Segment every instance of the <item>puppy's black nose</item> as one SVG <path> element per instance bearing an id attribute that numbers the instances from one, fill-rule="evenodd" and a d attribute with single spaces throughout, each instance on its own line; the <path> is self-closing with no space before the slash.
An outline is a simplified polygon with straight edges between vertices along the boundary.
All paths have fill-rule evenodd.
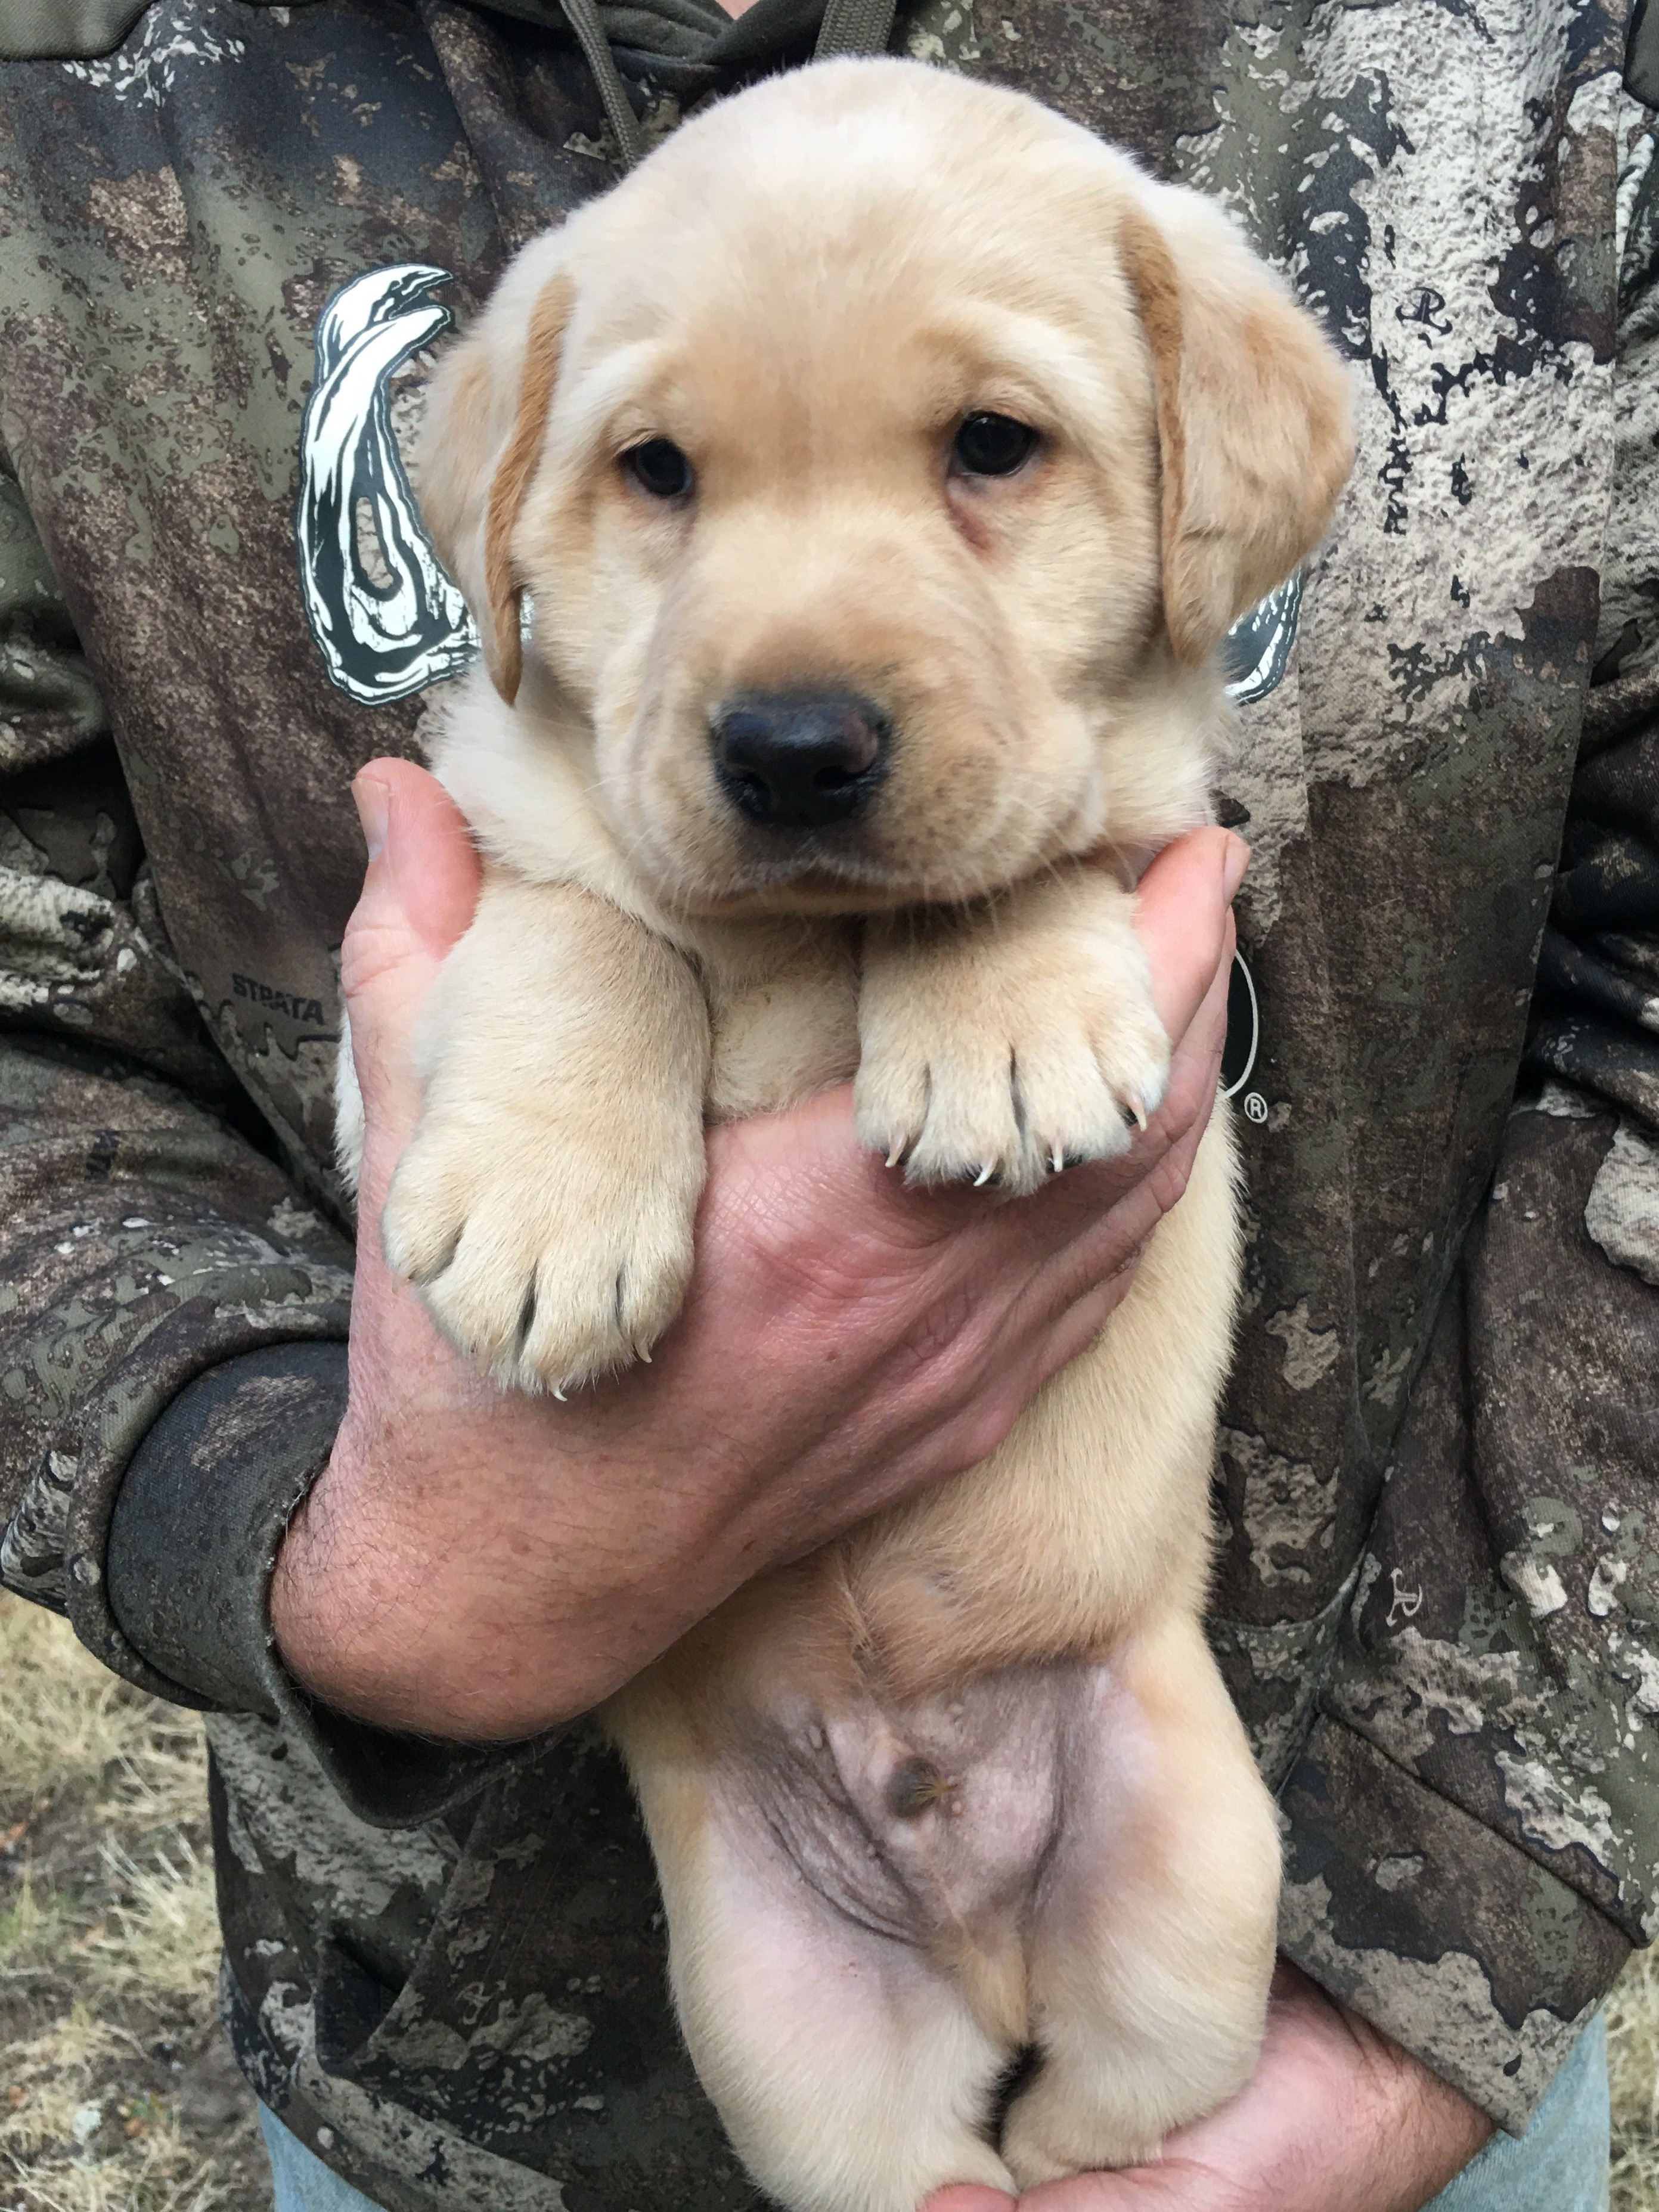
<path id="1" fill-rule="evenodd" d="M 751 821 L 781 829 L 815 829 L 849 819 L 863 810 L 884 775 L 890 728 L 887 716 L 871 702 L 853 695 L 749 694 L 731 700 L 712 720 L 717 779 L 732 804 Z"/>

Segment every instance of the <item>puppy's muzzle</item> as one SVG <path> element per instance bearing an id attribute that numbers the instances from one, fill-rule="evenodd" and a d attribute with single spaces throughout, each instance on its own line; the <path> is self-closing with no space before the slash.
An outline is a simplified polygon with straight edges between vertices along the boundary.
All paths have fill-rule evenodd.
<path id="1" fill-rule="evenodd" d="M 711 719 L 716 779 L 732 805 L 750 822 L 781 830 L 817 829 L 853 819 L 864 810 L 885 775 L 891 732 L 890 720 L 873 702 L 854 695 L 750 694 L 732 700 Z"/>

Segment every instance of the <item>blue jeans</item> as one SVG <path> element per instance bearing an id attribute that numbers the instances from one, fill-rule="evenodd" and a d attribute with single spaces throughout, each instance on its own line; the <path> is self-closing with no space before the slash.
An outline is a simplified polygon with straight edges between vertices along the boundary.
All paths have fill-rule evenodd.
<path id="1" fill-rule="evenodd" d="M 1496 2135 L 1465 2170 L 1425 2209 L 1425 2212 L 1607 2212 L 1608 2199 L 1609 2118 L 1605 2022 L 1598 2014 L 1552 2082 L 1523 2139 Z M 378 2208 L 334 2173 L 263 2106 L 259 2114 L 274 2172 L 276 2212 L 378 2212 Z"/>
<path id="2" fill-rule="evenodd" d="M 1424 2212 L 1607 2212 L 1610 2120 L 1605 2018 L 1599 2013 L 1586 2028 L 1547 2091 L 1523 2138 L 1495 2134 L 1468 2167 L 1436 2197 Z"/>
<path id="3" fill-rule="evenodd" d="M 260 2104 L 258 2113 L 271 2166 L 276 2212 L 379 2212 L 379 2208 L 328 2167 L 266 2107 Z"/>

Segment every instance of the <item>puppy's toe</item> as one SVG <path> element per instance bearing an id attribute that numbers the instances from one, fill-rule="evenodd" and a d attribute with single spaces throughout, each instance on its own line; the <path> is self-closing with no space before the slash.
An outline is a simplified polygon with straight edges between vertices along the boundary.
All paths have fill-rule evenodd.
<path id="1" fill-rule="evenodd" d="M 395 1173 L 381 1219 L 382 1244 L 388 1264 L 416 1285 L 434 1320 L 456 1346 L 500 1379 L 519 1381 L 515 1369 L 526 1313 L 532 1306 L 539 1255 L 525 1207 L 513 1207 L 499 1183 L 479 1172 L 480 1154 L 466 1158 L 461 1147 L 428 1128 L 417 1133 Z"/>
<path id="2" fill-rule="evenodd" d="M 463 1227 L 447 1267 L 419 1286 L 429 1311 L 452 1341 L 501 1382 L 522 1387 L 518 1358 L 525 1319 L 533 1304 L 534 1255 L 517 1247 L 499 1223 L 481 1210 L 471 1215 Z"/>
<path id="3" fill-rule="evenodd" d="M 940 1044 L 924 1068 L 920 1111 L 908 1118 L 869 1116 L 871 1139 L 879 1145 L 887 1131 L 896 1132 L 884 1148 L 891 1164 L 902 1165 L 907 1182 L 932 1186 L 966 1181 L 975 1183 L 1008 1181 L 1010 1166 L 1019 1156 L 1022 1140 L 1017 1099 L 1006 1058 L 989 1040 Z"/>
<path id="4" fill-rule="evenodd" d="M 662 1225 L 614 1224 L 612 1235 L 586 1237 L 578 1253 L 567 1244 L 541 1267 L 524 1312 L 513 1378 L 520 1386 L 567 1390 L 645 1358 L 681 1306 L 690 1273 L 692 1253 L 689 1228 L 677 1235 Z"/>
<path id="5" fill-rule="evenodd" d="M 1103 1082 L 1130 1119 L 1142 1127 L 1164 1102 L 1170 1079 L 1170 1050 L 1168 1036 L 1149 1003 L 1125 1010 L 1106 1023 L 1096 1025 L 1092 1040 L 1093 1055 Z"/>
<path id="6" fill-rule="evenodd" d="M 1036 1019 L 1014 1056 L 1011 1078 L 1020 1141 L 1006 1164 L 1002 1179 L 1013 1188 L 1028 1191 L 1064 1168 L 1122 1154 L 1162 1102 L 1169 1085 L 1169 1042 L 1149 1000 L 1134 994 L 1102 993 L 1073 1012 L 1056 1013 L 1046 1030 Z"/>
<path id="7" fill-rule="evenodd" d="M 392 1270 L 422 1289 L 442 1275 L 454 1259 L 466 1218 L 466 1208 L 459 1194 L 453 1197 L 443 1187 L 443 1178 L 424 1171 L 428 1164 L 406 1154 L 394 1177 L 380 1219 L 382 1252 Z"/>
<path id="8" fill-rule="evenodd" d="M 395 1174 L 381 1222 L 388 1264 L 416 1283 L 436 1322 L 454 1344 L 505 1387 L 562 1393 L 645 1358 L 682 1303 L 691 1266 L 696 1178 L 687 1176 L 684 1188 L 621 1173 L 579 1175 L 567 1150 L 568 1175 L 555 1181 L 526 1164 L 561 1155 L 555 1146 L 483 1145 L 435 1119 L 422 1126 Z"/>
<path id="9" fill-rule="evenodd" d="M 909 1158 L 928 1117 L 933 1088 L 932 1071 L 925 1052 L 866 1051 L 858 1070 L 854 1087 L 854 1110 L 859 1139 L 866 1147 L 881 1154 L 889 1166 L 898 1167 Z"/>
<path id="10" fill-rule="evenodd" d="M 1012 1165 L 1019 1187 L 1030 1189 L 1066 1166 L 1115 1156 L 1128 1148 L 1134 1122 L 1085 1034 L 1067 1029 L 1030 1046 L 1016 1066 L 1012 1078 L 1021 1133 L 1021 1146 Z"/>

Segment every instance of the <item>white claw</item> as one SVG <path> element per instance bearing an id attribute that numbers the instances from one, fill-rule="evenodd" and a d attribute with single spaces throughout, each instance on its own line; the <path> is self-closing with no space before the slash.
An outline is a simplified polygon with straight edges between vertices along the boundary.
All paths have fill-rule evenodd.
<path id="1" fill-rule="evenodd" d="M 885 1160 L 885 1165 L 890 1169 L 896 1167 L 901 1163 L 905 1147 L 905 1141 L 902 1136 L 895 1139 Z"/>
<path id="2" fill-rule="evenodd" d="M 994 1163 L 982 1166 L 972 1186 L 977 1188 L 981 1187 L 990 1181 L 994 1170 Z"/>
<path id="3" fill-rule="evenodd" d="M 1065 1163 L 1062 1147 L 1057 1142 L 1053 1148 L 1051 1157 L 1051 1170 L 1057 1175 L 1063 1171 Z"/>
<path id="4" fill-rule="evenodd" d="M 556 1386 L 553 1389 L 551 1394 L 556 1400 L 562 1403 L 567 1402 L 565 1391 L 561 1388 Z"/>
<path id="5" fill-rule="evenodd" d="M 651 1355 L 648 1351 L 636 1345 L 635 1350 L 637 1359 L 643 1364 L 652 1364 Z"/>
<path id="6" fill-rule="evenodd" d="M 1142 1133 L 1146 1133 L 1148 1125 L 1147 1116 L 1141 1101 L 1137 1097 L 1132 1097 L 1127 1103 L 1127 1109 Z"/>

